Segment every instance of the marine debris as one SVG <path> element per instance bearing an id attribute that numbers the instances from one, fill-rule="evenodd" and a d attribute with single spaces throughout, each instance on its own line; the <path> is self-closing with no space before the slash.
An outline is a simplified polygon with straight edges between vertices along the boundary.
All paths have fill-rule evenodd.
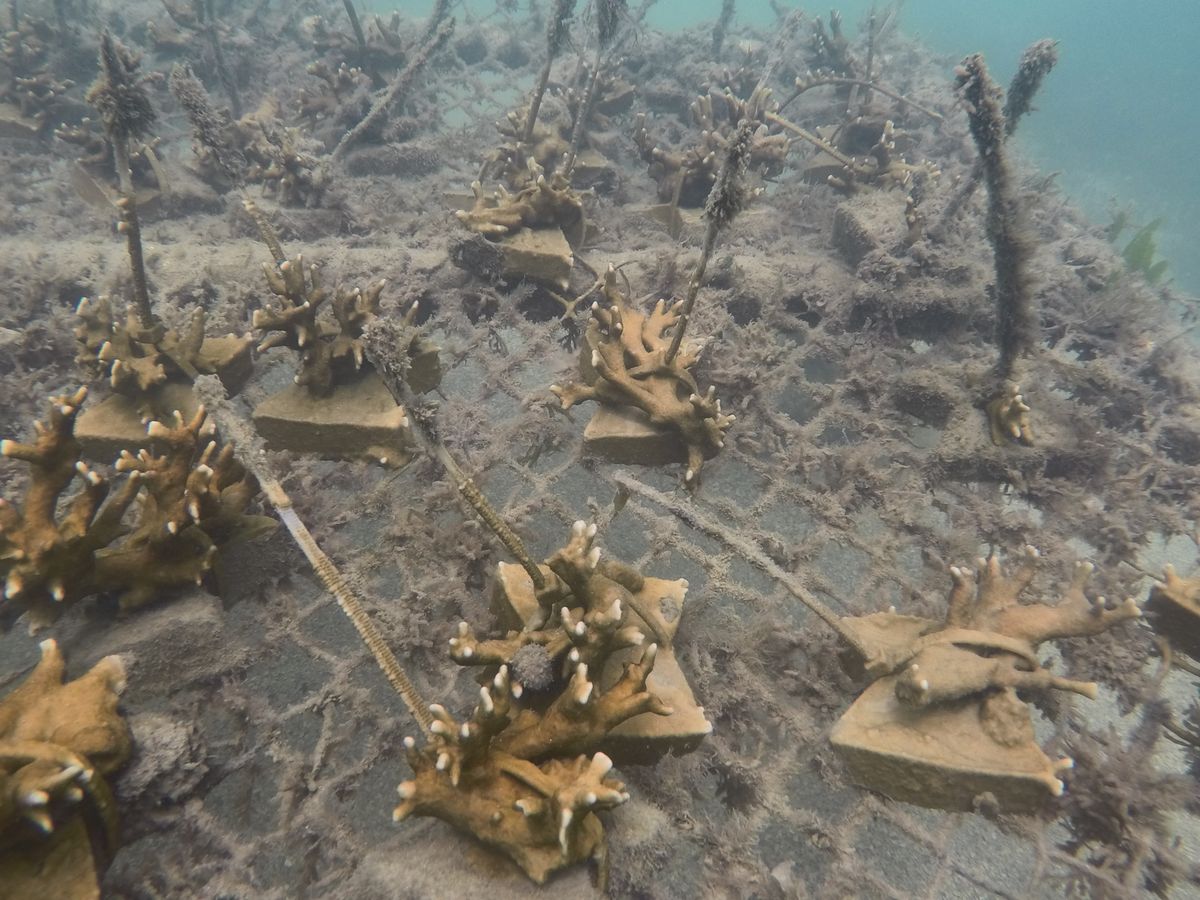
<path id="1" fill-rule="evenodd" d="M 6 897 L 52 897 L 73 900 L 100 897 L 99 880 L 118 847 L 118 817 L 107 780 L 127 763 L 131 752 L 130 730 L 116 706 L 126 683 L 124 666 L 119 656 L 106 656 L 82 677 L 65 682 L 66 664 L 55 640 L 43 641 L 40 661 L 20 685 L 0 699 L 0 884 Z"/>
<path id="2" fill-rule="evenodd" d="M 91 595 L 115 593 L 121 610 L 131 610 L 160 599 L 182 586 L 201 583 L 223 547 L 233 541 L 248 540 L 274 527 L 274 521 L 246 513 L 258 490 L 254 482 L 234 460 L 229 446 L 219 450 L 202 406 L 189 421 L 177 413 L 173 425 L 152 420 L 146 428 L 150 449 L 123 453 L 115 464 L 116 484 L 81 461 L 82 448 L 73 431 L 88 392 L 81 387 L 75 394 L 52 397 L 45 420 L 36 422 L 34 442 L 0 441 L 0 455 L 29 465 L 29 482 L 22 504 L 0 501 L 0 574 L 5 586 L 0 606 L 0 626 L 7 628 L 24 615 L 32 631 L 53 623 L 72 605 Z M 83 483 L 59 513 L 60 502 L 77 477 Z M 127 511 L 135 515 L 131 527 L 124 522 Z"/>

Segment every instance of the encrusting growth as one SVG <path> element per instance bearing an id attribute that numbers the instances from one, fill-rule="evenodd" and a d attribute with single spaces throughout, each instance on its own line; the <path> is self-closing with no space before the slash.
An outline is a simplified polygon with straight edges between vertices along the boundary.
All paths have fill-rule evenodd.
<path id="1" fill-rule="evenodd" d="M 1057 676 L 1041 665 L 1036 650 L 1046 641 L 1096 634 L 1142 614 L 1132 598 L 1110 608 L 1103 597 L 1089 600 L 1084 591 L 1093 569 L 1090 563 L 1077 564 L 1071 581 L 1057 604 L 1019 602 L 1033 581 L 1041 558 L 1036 550 L 1027 548 L 1014 574 L 1005 576 L 996 556 L 978 560 L 975 573 L 954 566 L 946 618 L 941 622 L 891 611 L 840 620 L 861 649 L 863 671 L 875 681 L 835 726 L 831 739 L 859 781 L 894 798 L 936 807 L 971 809 L 975 797 L 989 791 L 1007 812 L 1034 808 L 1064 789 L 1058 775 L 1071 761 L 1051 762 L 1036 745 L 1028 708 L 1017 692 L 1060 690 L 1095 698 L 1097 685 Z"/>
<path id="2" fill-rule="evenodd" d="M 684 348 L 668 363 L 667 356 L 670 346 L 669 330 L 679 323 L 683 301 L 670 306 L 662 299 L 648 315 L 636 309 L 616 285 L 617 271 L 610 266 L 603 279 L 602 300 L 593 304 L 581 351 L 581 381 L 551 386 L 551 391 L 560 398 L 564 410 L 591 399 L 612 407 L 629 407 L 639 411 L 651 426 L 669 431 L 681 444 L 686 464 L 685 483 L 696 487 L 703 462 L 724 447 L 725 434 L 736 417 L 723 413 L 713 387 L 703 393 L 690 370 L 697 360 L 694 351 Z"/>
<path id="3" fill-rule="evenodd" d="M 958 70 L 957 85 L 967 106 L 970 128 L 980 156 L 988 192 L 987 234 L 993 248 L 995 264 L 995 295 L 997 315 L 997 343 L 1000 351 L 994 374 L 1000 385 L 986 405 L 993 441 L 1008 440 L 1031 445 L 1032 433 L 1028 423 L 1028 408 L 1014 383 L 1018 361 L 1031 352 L 1036 339 L 1037 319 L 1034 307 L 1031 268 L 1034 251 L 1034 240 L 1005 149 L 1006 122 L 1001 106 L 1001 91 L 991 79 L 981 55 L 976 54 L 965 59 Z"/>
<path id="4" fill-rule="evenodd" d="M 439 703 L 429 707 L 434 719 L 427 744 L 419 749 L 411 737 L 404 742 L 414 777 L 400 785 L 396 820 L 415 815 L 441 818 L 507 855 L 539 884 L 559 869 L 594 858 L 603 866 L 606 851 L 604 829 L 595 813 L 627 801 L 624 785 L 609 776 L 613 759 L 600 749 L 625 729 L 634 744 L 651 743 L 661 752 L 693 749 L 710 729 L 669 652 L 679 610 L 657 598 L 683 585 L 648 578 L 616 561 L 601 562 L 596 526 L 576 522 L 567 545 L 544 565 L 545 587 L 535 589 L 527 579 L 519 584 L 518 567 L 501 567 L 496 598 L 520 627 L 495 640 L 478 640 L 464 621 L 451 642 L 451 656 L 461 664 L 487 667 L 479 701 L 469 719 L 459 722 Z M 660 729 L 636 724 L 647 719 L 666 724 Z M 622 750 L 620 742 L 611 745 L 614 755 Z M 659 676 L 665 665 L 673 675 Z"/>
<path id="5" fill-rule="evenodd" d="M 109 480 L 80 461 L 81 448 L 74 435 L 75 421 L 87 395 L 83 388 L 72 395 L 52 398 L 46 422 L 37 422 L 34 442 L 0 441 L 0 455 L 29 464 L 30 480 L 21 508 L 0 500 L 0 575 L 5 585 L 0 607 L 0 626 L 6 627 L 25 614 L 32 630 L 51 624 L 72 604 L 92 594 L 116 593 L 122 609 L 138 608 L 179 587 L 200 582 L 213 565 L 221 547 L 232 541 L 249 539 L 275 526 L 273 521 L 244 512 L 258 491 L 254 482 L 233 459 L 229 446 L 218 451 L 202 407 L 187 423 L 177 414 L 173 426 L 152 420 L 147 428 L 151 449 L 122 454 L 114 469 L 125 476 L 113 490 Z M 60 499 L 77 477 L 84 483 L 59 514 Z M 137 510 L 132 528 L 121 522 L 128 510 Z"/>
<path id="6" fill-rule="evenodd" d="M 19 686 L 0 700 L 0 889 L 6 897 L 99 897 L 98 877 L 117 848 L 118 832 L 115 806 L 105 779 L 126 764 L 131 752 L 130 730 L 116 707 L 125 686 L 125 670 L 119 656 L 104 657 L 83 677 L 64 683 L 66 663 L 55 641 L 42 642 L 40 662 Z"/>

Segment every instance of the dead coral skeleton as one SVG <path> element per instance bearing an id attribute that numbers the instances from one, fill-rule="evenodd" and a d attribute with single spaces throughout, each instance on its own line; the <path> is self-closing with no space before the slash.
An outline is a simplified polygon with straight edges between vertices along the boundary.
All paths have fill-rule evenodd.
<path id="1" fill-rule="evenodd" d="M 713 387 L 703 393 L 690 371 L 697 358 L 695 349 L 680 350 L 669 363 L 667 357 L 671 342 L 668 331 L 679 322 L 682 304 L 660 300 L 649 315 L 636 309 L 616 286 L 616 270 L 610 266 L 602 284 L 603 301 L 592 304 L 592 317 L 584 338 L 587 350 L 581 357 L 582 381 L 552 386 L 551 391 L 560 398 L 563 409 L 591 399 L 614 407 L 631 407 L 644 413 L 652 425 L 669 430 L 677 436 L 686 450 L 685 484 L 696 486 L 705 460 L 715 455 L 724 445 L 725 435 L 736 416 L 723 413 Z"/>
<path id="2" fill-rule="evenodd" d="M 76 418 L 88 392 L 83 388 L 72 395 L 52 398 L 47 422 L 35 422 L 36 440 L 29 444 L 8 440 L 0 442 L 0 455 L 29 464 L 31 477 L 21 508 L 0 500 L 0 574 L 5 586 L 0 608 L 0 624 L 8 625 L 25 614 L 32 630 L 51 624 L 72 604 L 92 594 L 115 592 L 123 610 L 139 607 L 178 587 L 199 582 L 212 566 L 221 547 L 231 541 L 250 538 L 274 526 L 273 520 L 244 513 L 258 488 L 233 459 L 229 446 L 218 452 L 202 407 L 189 423 L 177 414 L 173 427 L 151 420 L 147 429 L 153 449 L 122 455 L 114 468 L 127 476 L 113 490 L 109 480 L 80 461 L 81 449 L 73 434 Z M 84 484 L 59 515 L 60 500 L 77 476 Z M 132 529 L 122 521 L 130 510 L 137 510 Z"/>

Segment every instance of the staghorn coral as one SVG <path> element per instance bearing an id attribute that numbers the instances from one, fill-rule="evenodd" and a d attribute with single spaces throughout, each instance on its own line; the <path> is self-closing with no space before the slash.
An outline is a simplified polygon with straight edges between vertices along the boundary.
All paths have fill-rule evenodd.
<path id="1" fill-rule="evenodd" d="M 129 729 L 116 707 L 125 686 L 125 669 L 119 657 L 107 656 L 81 677 L 65 683 L 65 661 L 55 641 L 41 643 L 42 659 L 18 687 L 0 700 L 0 882 L 7 896 L 96 896 L 95 869 L 102 869 L 117 846 L 116 811 L 105 779 L 126 764 L 132 750 Z"/>
<path id="2" fill-rule="evenodd" d="M 1186 578 L 1179 576 L 1173 566 L 1166 565 L 1162 579 L 1153 586 L 1150 599 L 1161 599 L 1166 600 L 1179 607 L 1200 615 L 1200 575 L 1196 575 Z"/>
<path id="3" fill-rule="evenodd" d="M 486 195 L 480 182 L 476 181 L 472 185 L 475 202 L 471 210 L 458 210 L 455 215 L 467 228 L 488 238 L 497 239 L 516 233 L 523 228 L 560 227 L 573 248 L 583 241 L 585 225 L 582 201 L 563 174 L 555 173 L 547 178 L 542 168 L 532 157 L 527 162 L 527 178 L 524 186 L 514 194 L 501 185 L 491 196 Z"/>
<path id="4" fill-rule="evenodd" d="M 4 581 L 4 597 L 0 609 L 0 624 L 6 627 L 25 614 L 33 630 L 54 622 L 68 606 L 94 593 L 116 593 L 122 609 L 136 608 L 175 588 L 199 582 L 213 565 L 221 545 L 252 537 L 275 525 L 272 520 L 244 514 L 258 487 L 232 459 L 230 447 L 218 452 L 202 407 L 189 423 L 178 416 L 173 427 L 152 420 L 147 429 L 153 449 L 123 454 L 114 467 L 126 476 L 113 491 L 109 481 L 80 461 L 80 447 L 74 436 L 75 421 L 88 392 L 82 388 L 73 395 L 52 398 L 47 421 L 35 423 L 36 437 L 31 445 L 8 440 L 0 442 L 0 455 L 29 464 L 31 478 L 20 510 L 5 500 L 0 507 L 0 576 Z M 60 517 L 59 501 L 78 475 L 84 488 L 71 497 Z M 129 528 L 122 520 L 134 509 L 135 523 Z"/>
<path id="5" fill-rule="evenodd" d="M 543 584 L 535 593 L 537 609 L 518 631 L 510 631 L 503 639 L 478 641 L 465 621 L 459 624 L 457 636 L 450 641 L 452 659 L 462 665 L 510 665 L 528 645 L 538 645 L 565 675 L 581 664 L 597 668 L 616 650 L 643 645 L 646 637 L 644 627 L 660 645 L 670 645 L 669 628 L 643 595 L 647 580 L 634 568 L 606 559 L 601 566 L 601 550 L 593 544 L 599 528 L 576 521 L 567 545 L 545 562 Z M 642 626 L 634 625 L 630 613 L 636 614 Z"/>
<path id="6" fill-rule="evenodd" d="M 690 105 L 693 124 L 701 131 L 696 145 L 680 151 L 669 151 L 660 147 L 647 129 L 645 115 L 639 115 L 635 123 L 634 138 L 644 161 L 648 163 L 651 177 L 657 182 L 659 199 L 686 208 L 703 206 L 740 123 L 744 120 L 755 124 L 748 160 L 749 167 L 769 178 L 781 173 L 790 145 L 789 139 L 780 134 L 770 132 L 766 121 L 776 108 L 769 89 L 759 85 L 744 99 L 738 98 L 728 89 L 721 93 L 710 93 L 699 97 Z"/>
<path id="7" fill-rule="evenodd" d="M 0 34 L 0 58 L 5 76 L 0 83 L 0 122 L 10 122 L 33 135 L 45 135 L 53 123 L 60 121 L 66 92 L 75 85 L 72 80 L 59 80 L 47 66 L 47 45 L 59 39 L 56 29 L 44 19 L 23 16 L 15 23 L 15 27 Z"/>
<path id="8" fill-rule="evenodd" d="M 697 358 L 693 350 L 682 350 L 667 363 L 670 341 L 666 332 L 678 323 L 682 303 L 669 307 L 661 299 L 650 314 L 639 312 L 616 286 L 616 270 L 610 266 L 602 284 L 603 302 L 594 303 L 585 338 L 585 350 L 581 357 L 582 383 L 573 382 L 550 387 L 566 409 L 587 399 L 618 407 L 632 407 L 643 412 L 651 424 L 674 433 L 686 448 L 685 484 L 695 487 L 704 462 L 723 447 L 725 433 L 736 417 L 722 413 L 714 388 L 703 394 L 690 370 Z"/>
<path id="9" fill-rule="evenodd" d="M 30 467 L 30 481 L 20 510 L 7 501 L 0 501 L 0 574 L 4 579 L 4 594 L 0 612 L 0 625 L 7 625 L 26 612 L 35 628 L 54 622 L 60 609 L 94 592 L 97 553 L 120 536 L 122 519 L 141 487 L 136 478 L 126 479 L 112 497 L 108 481 L 79 461 L 80 448 L 73 435 L 75 420 L 88 392 L 82 388 L 73 395 L 52 398 L 46 422 L 35 422 L 36 437 L 32 445 L 8 440 L 0 442 L 0 455 L 27 463 Z M 74 495 L 64 515 L 58 516 L 59 499 L 77 475 L 85 482 L 83 490 Z"/>
<path id="10" fill-rule="evenodd" d="M 1132 598 L 1110 609 L 1102 597 L 1091 601 L 1084 591 L 1094 567 L 1081 562 L 1057 604 L 1019 602 L 1036 575 L 1040 555 L 1028 546 L 1014 574 L 1005 576 L 996 556 L 978 560 L 974 577 L 966 568 L 950 567 L 953 585 L 944 622 L 889 612 L 840 620 L 845 635 L 861 654 L 864 672 L 877 680 L 834 728 L 832 738 L 862 780 L 887 793 L 931 805 L 964 806 L 953 785 L 960 781 L 969 794 L 989 790 L 1005 795 L 1005 805 L 1021 806 L 1034 801 L 1028 786 L 1038 786 L 1057 796 L 1064 788 L 1057 776 L 1071 761 L 1049 762 L 1036 746 L 1028 710 L 1017 691 L 1063 690 L 1095 698 L 1096 684 L 1059 677 L 1042 666 L 1035 651 L 1045 641 L 1098 634 L 1142 613 Z M 909 734 L 924 735 L 926 750 L 905 745 Z M 935 785 L 914 791 L 914 783 L 932 777 Z"/>
<path id="11" fill-rule="evenodd" d="M 96 377 L 106 376 L 113 390 L 134 400 L 143 418 L 164 417 L 174 411 L 163 407 L 162 389 L 169 383 L 178 383 L 200 374 L 219 374 L 232 390 L 240 387 L 249 374 L 249 352 L 252 341 L 249 335 L 210 338 L 205 335 L 207 315 L 203 309 L 195 308 L 184 330 L 144 325 L 135 307 L 130 306 L 123 324 L 115 317 L 110 298 L 102 295 L 94 299 L 82 298 L 76 308 L 77 323 L 74 332 L 79 351 L 75 362 Z"/>
<path id="12" fill-rule="evenodd" d="M 999 446 L 1009 442 L 1017 442 L 1030 447 L 1033 443 L 1033 433 L 1029 414 L 1032 410 L 1025 402 L 1019 386 L 1011 382 L 1007 382 L 1001 392 L 987 403 L 986 410 L 992 443 Z"/>
<path id="13" fill-rule="evenodd" d="M 339 379 L 363 368 L 364 356 L 360 338 L 364 326 L 379 313 L 380 296 L 387 281 L 381 280 L 368 285 L 365 290 L 338 285 L 332 294 L 323 286 L 317 265 L 305 265 L 302 254 L 274 266 L 263 264 L 269 290 L 283 301 L 278 307 L 265 307 L 255 311 L 252 318 L 253 327 L 268 333 L 259 345 L 260 352 L 275 347 L 285 346 L 300 351 L 300 365 L 294 380 L 315 396 L 328 396 Z M 319 318 L 320 309 L 328 300 L 334 323 Z"/>
<path id="14" fill-rule="evenodd" d="M 496 122 L 496 127 L 503 141 L 483 164 L 484 177 L 496 177 L 513 190 L 519 190 L 528 183 L 531 163 L 535 163 L 545 172 L 553 173 L 569 149 L 570 133 L 570 122 L 561 117 L 543 118 L 527 126 L 527 120 L 530 113 L 527 109 L 510 111 L 504 120 Z"/>
<path id="15" fill-rule="evenodd" d="M 576 522 L 568 544 L 545 563 L 546 585 L 537 590 L 526 626 L 497 640 L 477 640 L 465 621 L 451 642 L 451 655 L 460 664 L 488 666 L 493 673 L 480 690 L 480 701 L 470 718 L 460 723 L 441 705 L 433 705 L 429 742 L 419 750 L 411 737 L 405 743 L 414 778 L 401 784 L 397 820 L 420 814 L 441 818 L 506 854 L 539 884 L 558 869 L 593 858 L 603 864 L 606 849 L 603 826 L 594 812 L 614 807 L 629 799 L 622 783 L 607 777 L 613 762 L 597 748 L 614 729 L 639 716 L 670 717 L 675 712 L 649 683 L 659 652 L 658 636 L 669 643 L 672 633 L 658 609 L 647 606 L 653 592 L 640 572 L 616 562 L 601 562 L 595 527 Z M 517 671 L 538 673 L 539 690 L 527 692 L 513 677 Z M 545 659 L 535 666 L 521 660 L 535 647 L 543 648 Z M 606 664 L 620 663 L 619 674 L 606 678 Z M 639 655 L 613 656 L 632 647 L 643 647 Z"/>
<path id="16" fill-rule="evenodd" d="M 307 67 L 307 73 L 317 79 L 314 88 L 301 88 L 298 98 L 299 119 L 311 127 L 330 126 L 344 130 L 350 127 L 364 116 L 369 108 L 372 83 L 369 75 L 359 68 L 347 66 L 344 62 L 335 69 L 323 62 L 316 62 Z"/>
<path id="17" fill-rule="evenodd" d="M 862 69 L 861 65 L 849 50 L 849 42 L 842 30 L 842 17 L 840 11 L 832 10 L 829 16 L 829 26 L 826 30 L 825 21 L 818 17 L 814 18 L 809 47 L 808 66 L 815 71 L 825 71 L 844 76 L 857 77 Z"/>
<path id="18" fill-rule="evenodd" d="M 245 181 L 249 184 L 262 184 L 264 191 L 285 206 L 312 208 L 320 206 L 329 185 L 327 177 L 316 155 L 320 149 L 317 143 L 305 137 L 301 129 L 284 126 L 277 120 L 261 111 L 245 116 L 233 123 L 234 138 L 230 143 L 241 151 L 247 162 Z"/>

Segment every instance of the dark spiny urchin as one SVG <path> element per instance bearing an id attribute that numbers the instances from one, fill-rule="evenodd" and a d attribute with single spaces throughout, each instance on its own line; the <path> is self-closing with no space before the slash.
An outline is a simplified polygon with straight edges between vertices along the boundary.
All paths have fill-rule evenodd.
<path id="1" fill-rule="evenodd" d="M 177 65 L 173 67 L 169 79 L 170 89 L 184 110 L 192 126 L 194 138 L 197 144 L 208 149 L 224 175 L 235 184 L 240 184 L 247 164 L 245 157 L 227 142 L 225 133 L 230 124 L 228 115 L 213 109 L 203 84 L 195 77 L 189 65 Z"/>
<path id="2" fill-rule="evenodd" d="M 1058 60 L 1057 40 L 1042 39 L 1029 46 L 1022 55 L 1016 72 L 1009 86 L 1003 112 L 1006 121 L 1005 133 L 1010 135 L 1014 132 L 1019 121 L 1032 107 L 1033 100 L 1044 78 L 1054 67 Z"/>
<path id="3" fill-rule="evenodd" d="M 536 693 L 544 691 L 553 684 L 555 677 L 554 659 L 543 645 L 530 643 L 520 647 L 510 660 L 509 665 L 512 678 L 527 690 Z"/>
<path id="4" fill-rule="evenodd" d="M 705 218 L 716 225 L 718 230 L 722 230 L 730 224 L 735 216 L 746 207 L 754 193 L 746 184 L 745 176 L 756 125 L 752 121 L 742 120 L 728 146 L 725 159 L 707 199 L 704 212 Z"/>
<path id="5" fill-rule="evenodd" d="M 120 141 L 141 138 L 149 132 L 157 118 L 148 95 L 140 82 L 138 72 L 140 57 L 125 47 L 106 30 L 101 34 L 99 58 L 101 73 L 88 90 L 87 99 L 97 110 L 111 139 Z"/>

